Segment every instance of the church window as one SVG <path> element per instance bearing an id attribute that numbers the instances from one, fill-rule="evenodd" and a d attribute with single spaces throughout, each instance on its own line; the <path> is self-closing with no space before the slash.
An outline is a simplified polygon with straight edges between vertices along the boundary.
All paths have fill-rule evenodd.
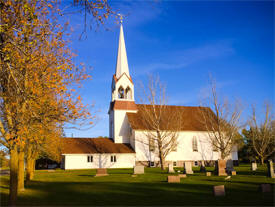
<path id="1" fill-rule="evenodd" d="M 194 152 L 197 152 L 198 150 L 198 145 L 197 138 L 195 137 L 193 137 L 192 142 L 192 147 Z"/>
<path id="2" fill-rule="evenodd" d="M 128 99 L 132 99 L 132 93 L 130 87 L 128 86 L 125 91 L 126 93 L 126 98 Z"/>
<path id="3" fill-rule="evenodd" d="M 111 162 L 116 162 L 116 156 L 114 155 L 115 156 L 111 156 Z"/>
<path id="4" fill-rule="evenodd" d="M 120 99 L 124 99 L 125 97 L 124 90 L 122 86 L 120 86 L 118 90 L 118 98 Z"/>
<path id="5" fill-rule="evenodd" d="M 177 162 L 173 162 L 173 166 L 177 166 Z"/>
<path id="6" fill-rule="evenodd" d="M 93 156 L 87 156 L 87 162 L 93 162 Z"/>
<path id="7" fill-rule="evenodd" d="M 149 150 L 152 151 L 150 152 L 155 151 L 155 143 L 153 138 L 149 138 Z"/>

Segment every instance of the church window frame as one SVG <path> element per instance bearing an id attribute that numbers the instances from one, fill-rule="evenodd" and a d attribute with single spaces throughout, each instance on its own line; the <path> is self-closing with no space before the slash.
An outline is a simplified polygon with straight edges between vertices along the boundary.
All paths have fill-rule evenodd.
<path id="1" fill-rule="evenodd" d="M 196 136 L 195 135 L 192 139 L 192 146 L 193 152 L 198 152 L 198 141 Z"/>
<path id="2" fill-rule="evenodd" d="M 132 91 L 130 87 L 128 85 L 127 88 L 125 90 L 125 98 L 128 99 L 132 99 Z"/>
<path id="3" fill-rule="evenodd" d="M 125 99 L 125 91 L 123 87 L 121 85 L 118 89 L 118 98 L 121 99 Z"/>
<path id="4" fill-rule="evenodd" d="M 149 150 L 150 152 L 154 152 L 156 148 L 155 144 L 155 140 L 153 138 L 149 138 Z"/>
<path id="5" fill-rule="evenodd" d="M 111 161 L 112 163 L 117 162 L 116 155 L 111 155 Z"/>
<path id="6" fill-rule="evenodd" d="M 93 162 L 93 156 L 92 155 L 88 155 L 87 158 L 87 162 Z"/>

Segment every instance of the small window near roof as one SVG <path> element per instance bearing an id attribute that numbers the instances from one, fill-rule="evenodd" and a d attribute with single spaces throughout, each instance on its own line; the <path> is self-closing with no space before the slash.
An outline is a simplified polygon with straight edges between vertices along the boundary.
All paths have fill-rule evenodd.
<path id="1" fill-rule="evenodd" d="M 173 162 L 173 166 L 177 166 L 177 162 Z"/>
<path id="2" fill-rule="evenodd" d="M 93 156 L 87 156 L 87 162 L 93 162 Z"/>
<path id="3" fill-rule="evenodd" d="M 116 162 L 116 156 L 114 155 L 115 156 L 111 156 L 111 162 Z"/>

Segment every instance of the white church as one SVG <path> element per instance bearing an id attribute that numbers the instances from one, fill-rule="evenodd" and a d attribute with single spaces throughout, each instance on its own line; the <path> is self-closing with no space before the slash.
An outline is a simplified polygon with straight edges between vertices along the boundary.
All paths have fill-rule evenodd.
<path id="1" fill-rule="evenodd" d="M 157 148 L 152 148 L 145 144 L 148 139 L 145 135 L 145 128 L 139 122 L 139 111 L 143 108 L 141 104 L 135 104 L 134 84 L 130 75 L 128 64 L 122 24 L 120 24 L 120 30 L 116 69 L 115 73 L 112 78 L 110 107 L 108 112 L 109 116 L 109 138 L 62 138 L 62 156 L 61 167 L 64 169 L 81 169 L 104 168 L 131 168 L 136 165 L 141 165 L 154 167 L 159 165 L 159 161 Z M 185 161 L 192 161 L 194 165 L 199 165 L 201 161 L 212 162 L 220 158 L 220 154 L 211 145 L 209 140 L 208 133 L 198 120 L 201 116 L 199 107 L 176 106 L 181 110 L 184 110 L 184 126 L 178 134 L 176 148 L 167 155 L 165 159 L 165 165 L 171 162 L 174 166 L 183 167 Z M 228 158 L 234 161 L 238 160 L 237 148 L 233 148 L 231 154 Z M 169 106 L 173 111 L 173 106 Z M 144 139 L 144 142 L 139 141 Z"/>

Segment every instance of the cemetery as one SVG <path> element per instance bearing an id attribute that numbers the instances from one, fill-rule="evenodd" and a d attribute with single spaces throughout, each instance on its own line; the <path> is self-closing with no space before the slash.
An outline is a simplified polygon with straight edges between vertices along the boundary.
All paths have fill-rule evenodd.
<path id="1" fill-rule="evenodd" d="M 200 167 L 192 167 L 188 169 L 170 166 L 164 172 L 159 168 L 152 168 L 140 166 L 135 166 L 134 168 L 114 169 L 67 170 L 36 170 L 34 180 L 26 184 L 25 191 L 21 193 L 18 199 L 18 205 L 33 206 L 47 205 L 51 206 L 66 205 L 80 206 L 85 205 L 165 205 L 173 206 L 192 205 L 213 206 L 211 205 L 232 206 L 263 206 L 274 205 L 273 197 L 274 189 L 274 180 L 271 176 L 272 172 L 267 172 L 271 167 L 259 165 L 256 171 L 251 171 L 252 164 L 242 164 L 239 166 L 234 166 L 234 171 L 230 172 L 224 176 L 218 176 L 219 171 L 228 171 L 228 169 L 215 169 L 215 167 L 205 167 L 206 172 L 201 172 Z M 1 176 L 1 206 L 7 205 L 8 197 L 8 174 Z M 220 167 L 225 167 L 223 162 Z M 235 171 L 235 176 L 230 175 Z"/>

